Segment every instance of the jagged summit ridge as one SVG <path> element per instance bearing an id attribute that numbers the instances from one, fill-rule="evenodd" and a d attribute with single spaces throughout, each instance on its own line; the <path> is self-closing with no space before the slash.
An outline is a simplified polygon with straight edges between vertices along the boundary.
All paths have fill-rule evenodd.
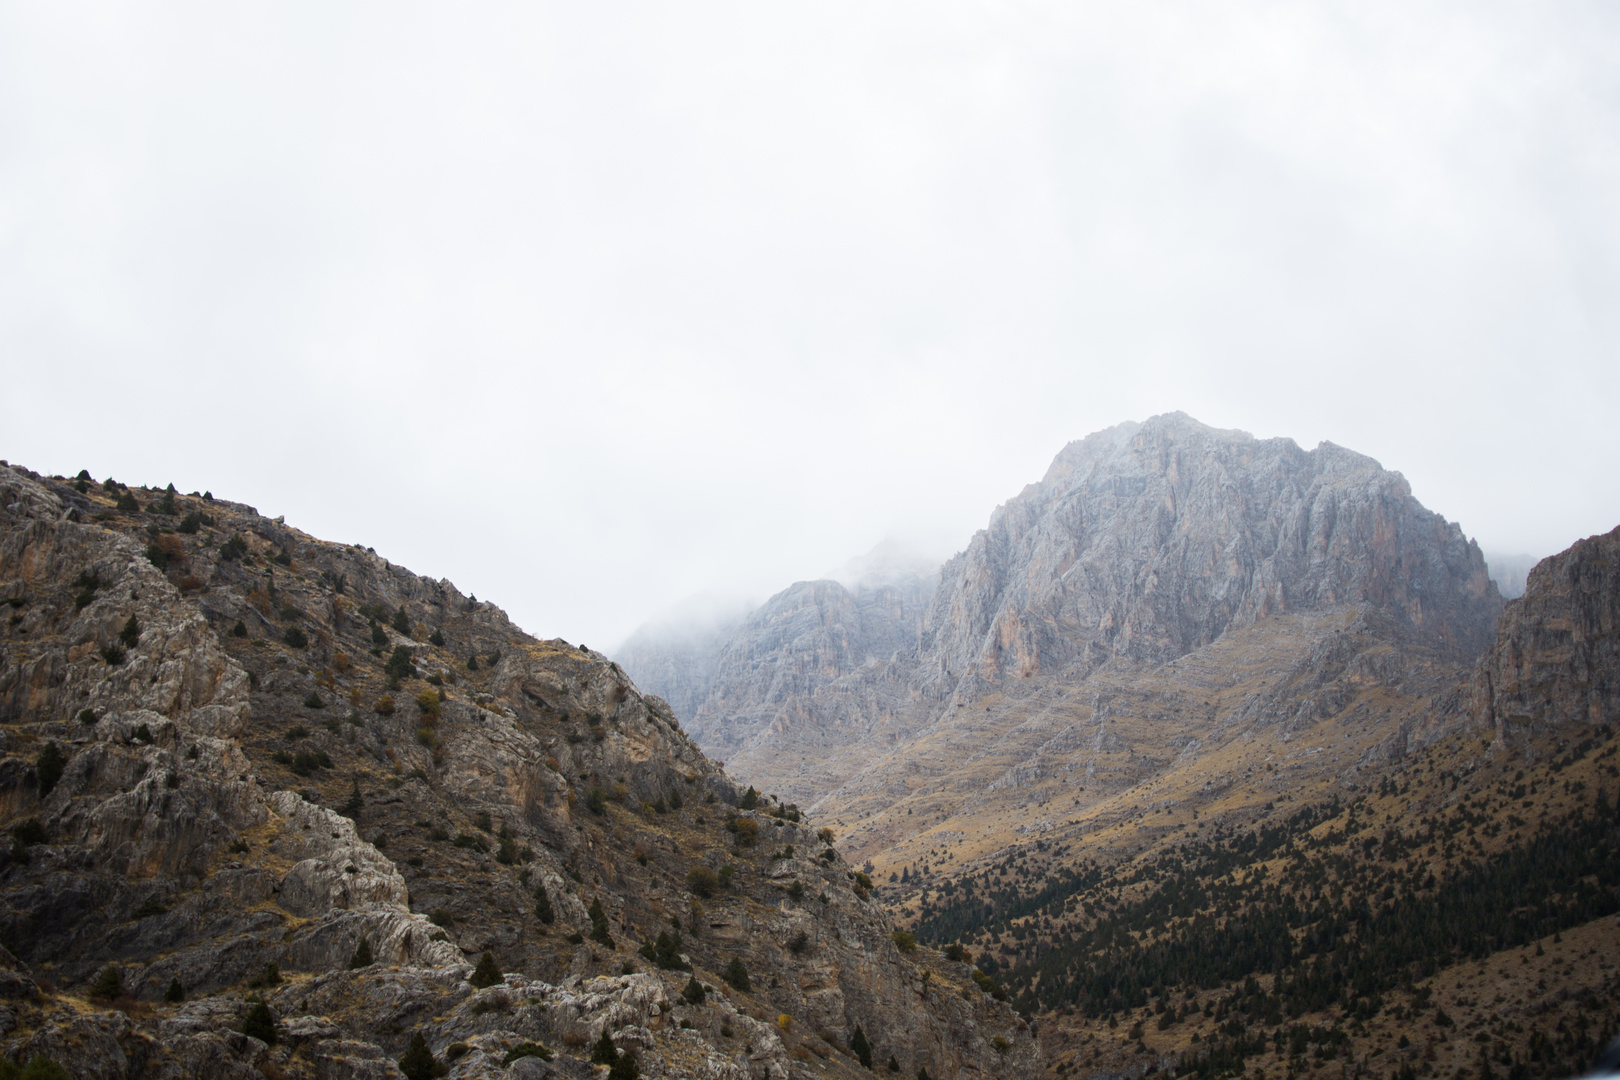
<path id="1" fill-rule="evenodd" d="M 1275 613 L 1319 610 L 1364 603 L 1400 614 L 1414 626 L 1469 653 L 1480 651 L 1499 602 L 1477 547 L 1455 525 L 1421 507 L 1401 474 L 1384 470 L 1372 459 L 1326 442 L 1309 452 L 1288 439 L 1257 440 L 1245 433 L 1215 430 L 1178 413 L 1113 428 L 1070 444 L 1058 454 L 1043 480 L 996 510 L 987 528 L 943 568 L 920 645 L 925 685 L 941 696 L 965 676 L 995 681 L 1077 663 L 1087 669 L 1117 656 L 1162 663 L 1207 644 L 1229 629 Z"/>

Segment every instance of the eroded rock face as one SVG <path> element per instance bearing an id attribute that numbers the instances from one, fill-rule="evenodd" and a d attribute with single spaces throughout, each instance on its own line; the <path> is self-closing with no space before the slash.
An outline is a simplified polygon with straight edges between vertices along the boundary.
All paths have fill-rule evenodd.
<path id="1" fill-rule="evenodd" d="M 1267 615 L 1369 605 L 1470 656 L 1484 648 L 1500 603 L 1476 544 L 1413 498 L 1405 479 L 1368 458 L 1328 443 L 1306 452 L 1288 439 L 1256 440 L 1244 434 L 1207 428 L 1179 413 L 1103 431 L 1064 448 L 1043 479 L 997 510 L 987 528 L 943 568 L 922 644 L 925 686 L 946 695 L 967 675 L 991 682 L 1079 662 L 1090 668 L 1114 658 L 1164 663 Z"/>
<path id="2" fill-rule="evenodd" d="M 707 694 L 689 722 L 700 743 L 753 783 L 831 812 L 865 814 L 924 785 L 966 790 L 981 783 L 977 776 L 951 782 L 941 772 L 993 745 L 1015 770 L 1062 767 L 1019 755 L 1049 755 L 1050 743 L 1021 730 L 1028 716 L 1054 706 L 1071 713 L 1076 691 L 1096 701 L 1085 722 L 1105 722 L 1109 699 L 1129 693 L 1132 681 L 1239 633 L 1263 642 L 1273 624 L 1304 634 L 1344 677 L 1331 687 L 1294 673 L 1292 655 L 1269 669 L 1246 664 L 1256 697 L 1229 716 L 1215 712 L 1209 688 L 1186 687 L 1185 703 L 1161 712 L 1195 721 L 1161 729 L 1161 739 L 1184 746 L 1242 723 L 1333 716 L 1369 678 L 1430 693 L 1399 672 L 1418 665 L 1441 684 L 1472 663 L 1490 639 L 1502 603 L 1475 543 L 1413 498 L 1405 479 L 1368 458 L 1328 443 L 1307 452 L 1288 439 L 1259 440 L 1172 414 L 1103 431 L 1063 448 L 1042 479 L 996 510 L 988 526 L 941 568 L 917 619 L 916 596 L 885 607 L 889 624 L 909 631 L 883 639 L 889 655 L 850 647 L 862 619 L 849 595 L 832 582 L 800 583 L 778 595 L 747 620 L 722 647 Z M 1418 701 L 1387 711 L 1403 745 L 1453 721 Z M 1279 679 L 1292 696 L 1278 699 Z"/>
<path id="3" fill-rule="evenodd" d="M 1514 739 L 1564 726 L 1597 725 L 1620 721 L 1620 529 L 1579 541 L 1564 552 L 1539 562 L 1528 576 L 1524 595 L 1505 606 L 1494 646 L 1479 664 L 1472 699 L 1475 713 L 1483 723 L 1494 724 L 1499 734 Z"/>
<path id="4" fill-rule="evenodd" d="M 645 696 L 601 653 L 521 633 L 497 607 L 392 565 L 368 549 L 322 543 L 236 504 L 153 491 L 88 488 L 0 467 L 0 812 L 16 843 L 0 853 L 0 986 L 0 1051 L 15 1061 L 43 1052 L 79 1078 L 388 1077 L 416 1033 L 454 1076 L 591 1076 L 590 1047 L 603 1033 L 639 1059 L 643 1076 L 736 1078 L 863 1075 L 847 1047 L 858 1025 L 881 1056 L 942 1076 L 1034 1076 L 1041 1058 L 1029 1025 L 929 954 L 900 954 L 887 915 L 812 825 L 776 806 L 739 810 L 741 789 L 699 751 L 660 698 Z M 276 1039 L 255 1038 L 246 1020 L 255 999 L 269 1006 Z M 680 969 L 651 962 L 660 932 L 679 940 Z M 502 975 L 482 990 L 469 983 L 484 952 Z M 124 998 L 93 996 L 112 969 Z M 726 984 L 733 962 L 751 977 L 744 990 Z M 706 990 L 701 1003 L 681 995 L 694 977 Z M 529 1042 L 553 1055 L 507 1058 Z M 687 875 L 700 866 L 715 876 L 690 886 Z"/>

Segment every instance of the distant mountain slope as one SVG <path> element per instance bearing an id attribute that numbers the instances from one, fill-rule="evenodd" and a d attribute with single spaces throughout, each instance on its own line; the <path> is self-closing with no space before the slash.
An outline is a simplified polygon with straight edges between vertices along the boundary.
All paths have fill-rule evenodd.
<path id="1" fill-rule="evenodd" d="M 900 940 L 867 883 L 796 811 L 753 802 L 685 735 L 663 701 L 643 695 L 605 655 L 521 633 L 498 608 L 392 564 L 365 547 L 322 542 L 238 503 L 81 477 L 71 482 L 0 464 L 0 819 L 11 842 L 0 851 L 0 1054 L 15 1063 L 43 1054 L 78 1080 L 386 1079 L 412 1053 L 410 1074 L 519 1079 L 601 1076 L 589 1061 L 635 1053 L 641 1076 L 742 1080 L 867 1075 L 858 1051 L 936 1076 L 1034 1076 L 1041 1063 L 1031 1025 L 973 984 L 967 967 Z"/>
<path id="2" fill-rule="evenodd" d="M 838 645 L 855 622 L 850 600 L 823 583 L 798 585 L 774 598 L 723 644 L 708 694 L 689 719 L 694 735 L 744 779 L 859 825 L 844 842 L 852 858 L 876 860 L 915 829 L 918 812 L 946 831 L 993 837 L 1036 822 L 1034 779 L 1063 779 L 1082 806 L 1131 786 L 1170 759 L 1266 717 L 1303 722 L 1359 706 L 1367 747 L 1395 736 L 1427 738 L 1432 726 L 1416 718 L 1485 645 L 1501 604 L 1476 547 L 1452 524 L 1419 505 L 1401 475 L 1330 443 L 1308 452 L 1286 439 L 1258 440 L 1172 414 L 1098 433 L 1063 448 L 1042 480 L 996 510 L 989 525 L 941 569 L 912 646 L 882 659 Z M 1213 648 L 1227 672 L 1179 680 L 1173 664 Z M 968 806 L 994 821 L 940 825 Z M 910 627 L 911 607 L 894 605 Z"/>

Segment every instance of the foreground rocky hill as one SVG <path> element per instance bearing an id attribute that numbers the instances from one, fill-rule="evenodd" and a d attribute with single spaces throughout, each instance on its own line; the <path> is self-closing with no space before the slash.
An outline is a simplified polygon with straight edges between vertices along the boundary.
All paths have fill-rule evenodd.
<path id="1" fill-rule="evenodd" d="M 17 1063 L 42 1055 L 80 1078 L 190 1077 L 585 1076 L 612 1060 L 612 1076 L 778 1077 L 864 1075 L 863 1061 L 910 1076 L 1029 1076 L 1041 1068 L 1032 1027 L 975 982 L 971 968 L 900 938 L 867 885 L 830 845 L 832 835 L 782 803 L 757 802 L 701 754 L 660 698 L 642 695 L 614 662 L 580 647 L 525 636 L 495 607 L 392 565 L 368 548 L 319 541 L 237 503 L 80 477 L 70 482 L 0 465 L 0 795 L 12 847 L 0 854 L 0 1054 Z"/>

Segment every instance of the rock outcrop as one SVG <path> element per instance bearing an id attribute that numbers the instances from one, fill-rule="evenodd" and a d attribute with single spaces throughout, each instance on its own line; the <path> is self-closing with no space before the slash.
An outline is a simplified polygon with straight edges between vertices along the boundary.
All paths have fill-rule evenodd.
<path id="1" fill-rule="evenodd" d="M 1620 533 L 1620 529 L 1582 540 L 1565 551 L 1538 563 L 1528 575 L 1524 595 L 1505 606 L 1494 646 L 1479 664 L 1473 696 L 1475 714 L 1505 737 L 1520 740 L 1536 732 L 1571 726 L 1609 724 L 1620 720 Z"/>
<path id="2" fill-rule="evenodd" d="M 868 885 L 802 816 L 777 804 L 744 805 L 743 790 L 701 753 L 660 698 L 642 695 L 615 663 L 582 647 L 523 635 L 497 607 L 392 565 L 367 548 L 323 543 L 237 503 L 0 469 L 0 807 L 13 842 L 0 863 L 0 1053 L 17 1062 L 41 1053 L 83 1077 L 391 1077 L 415 1035 L 451 1076 L 592 1076 L 591 1050 L 605 1035 L 648 1076 L 733 1078 L 864 1075 L 850 1048 L 857 1028 L 883 1062 L 948 1076 L 1034 1076 L 1040 1053 L 1029 1024 L 936 953 L 900 950 Z"/>

